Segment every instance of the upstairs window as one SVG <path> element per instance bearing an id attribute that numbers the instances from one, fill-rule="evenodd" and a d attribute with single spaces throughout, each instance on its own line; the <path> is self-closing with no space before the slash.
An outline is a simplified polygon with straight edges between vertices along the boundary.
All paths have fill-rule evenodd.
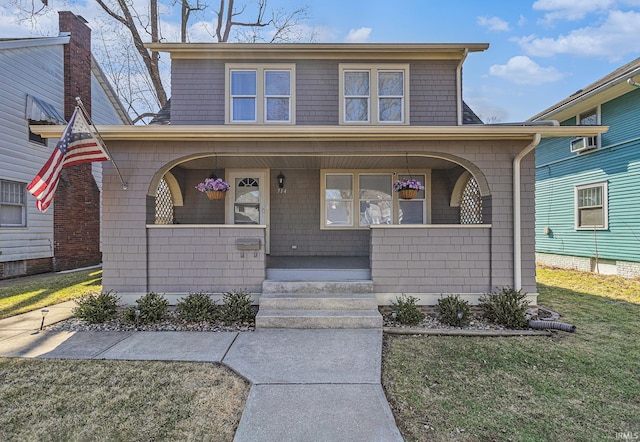
<path id="1" fill-rule="evenodd" d="M 260 124 L 271 123 L 294 123 L 295 107 L 294 97 L 295 71 L 293 65 L 252 66 L 248 65 L 228 65 L 226 81 L 227 97 L 227 123 L 256 123 Z"/>
<path id="2" fill-rule="evenodd" d="M 22 183 L 5 180 L 0 180 L 0 227 L 26 227 L 26 199 L 25 195 L 26 189 L 26 184 Z"/>
<path id="3" fill-rule="evenodd" d="M 340 120 L 342 124 L 407 124 L 408 95 L 407 90 L 408 65 L 379 65 L 375 66 L 343 64 L 340 67 L 340 93 L 341 97 Z"/>
<path id="4" fill-rule="evenodd" d="M 577 125 L 587 125 L 592 126 L 600 124 L 600 116 L 599 107 L 596 107 L 580 114 L 577 117 Z M 589 137 L 589 145 L 599 149 L 600 145 L 600 135 L 597 136 Z"/>

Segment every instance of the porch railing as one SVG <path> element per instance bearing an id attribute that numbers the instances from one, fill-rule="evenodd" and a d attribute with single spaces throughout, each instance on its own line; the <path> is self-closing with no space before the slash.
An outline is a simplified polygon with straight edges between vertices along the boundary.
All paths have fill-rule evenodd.
<path id="1" fill-rule="evenodd" d="M 266 225 L 227 225 L 217 224 L 195 225 L 151 225 L 147 226 L 148 260 L 147 264 L 148 290 L 165 293 L 184 293 L 190 291 L 225 292 L 239 290 L 255 293 L 262 291 L 262 283 L 265 278 L 265 239 Z"/>
<path id="2" fill-rule="evenodd" d="M 468 225 L 415 225 L 371 226 L 371 269 L 376 293 L 396 294 L 407 293 L 486 293 L 491 291 L 491 225 L 481 224 Z"/>

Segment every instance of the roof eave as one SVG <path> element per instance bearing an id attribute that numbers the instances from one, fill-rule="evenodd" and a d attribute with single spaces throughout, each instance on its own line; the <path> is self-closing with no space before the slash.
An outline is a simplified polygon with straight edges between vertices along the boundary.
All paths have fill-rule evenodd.
<path id="1" fill-rule="evenodd" d="M 351 141 L 472 140 L 529 140 L 539 133 L 543 137 L 561 137 L 594 136 L 607 131 L 608 126 L 488 126 L 482 125 L 472 126 L 413 126 L 391 127 L 325 126 L 241 126 L 170 125 L 160 126 L 98 126 L 98 131 L 105 141 L 256 141 Z M 31 126 L 31 130 L 45 138 L 57 138 L 62 133 L 64 126 Z"/>
<path id="2" fill-rule="evenodd" d="M 160 52 L 169 52 L 172 59 L 188 58 L 217 59 L 341 59 L 349 58 L 392 59 L 461 59 L 466 52 L 480 52 L 488 49 L 489 43 L 364 43 L 360 44 L 338 43 L 329 44 L 315 43 L 255 43 L 251 44 L 239 43 L 149 43 L 144 46 L 150 50 Z"/>

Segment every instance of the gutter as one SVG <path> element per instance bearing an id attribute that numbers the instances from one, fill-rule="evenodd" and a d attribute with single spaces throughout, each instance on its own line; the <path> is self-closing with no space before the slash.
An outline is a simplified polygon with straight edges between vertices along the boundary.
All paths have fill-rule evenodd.
<path id="1" fill-rule="evenodd" d="M 464 48 L 464 51 L 459 63 L 458 64 L 456 70 L 456 79 L 458 96 L 457 103 L 457 123 L 460 127 L 463 123 L 463 109 L 462 86 L 462 66 L 468 54 L 469 50 L 468 48 Z"/>
<path id="2" fill-rule="evenodd" d="M 514 248 L 514 290 L 521 290 L 522 286 L 522 256 L 521 213 L 521 198 L 520 194 L 521 188 L 521 162 L 524 157 L 534 150 L 536 146 L 540 143 L 542 137 L 540 133 L 536 133 L 533 139 L 521 152 L 517 154 L 513 161 L 513 196 Z"/>

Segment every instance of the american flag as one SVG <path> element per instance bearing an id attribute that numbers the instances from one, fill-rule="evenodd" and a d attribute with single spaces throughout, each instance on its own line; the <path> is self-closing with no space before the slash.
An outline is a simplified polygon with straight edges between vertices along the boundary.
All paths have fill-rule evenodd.
<path id="1" fill-rule="evenodd" d="M 40 211 L 45 212 L 53 199 L 58 183 L 62 168 L 83 163 L 109 160 L 109 157 L 91 131 L 87 122 L 77 106 L 51 156 L 26 189 L 36 198 L 36 206 Z"/>

